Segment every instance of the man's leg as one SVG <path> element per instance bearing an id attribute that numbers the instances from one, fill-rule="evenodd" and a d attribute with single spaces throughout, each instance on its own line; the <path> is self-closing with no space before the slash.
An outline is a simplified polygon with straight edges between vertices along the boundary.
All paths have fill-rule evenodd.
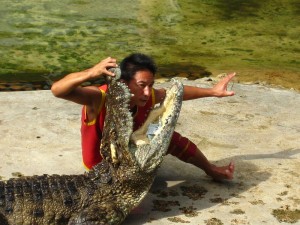
<path id="1" fill-rule="evenodd" d="M 233 162 L 230 162 L 228 165 L 224 166 L 217 166 L 209 162 L 202 152 L 197 148 L 197 151 L 196 151 L 194 156 L 189 158 L 187 161 L 187 162 L 192 164 L 205 171 L 206 174 L 211 177 L 215 180 L 218 181 L 226 179 L 231 180 L 233 177 L 235 166 Z"/>
<path id="2" fill-rule="evenodd" d="M 168 153 L 173 155 L 185 162 L 190 163 L 196 166 L 204 171 L 204 172 L 215 180 L 221 180 L 225 179 L 229 180 L 233 178 L 234 169 L 235 167 L 233 162 L 231 162 L 225 166 L 217 166 L 209 162 L 205 156 L 196 145 L 187 138 L 182 136 L 178 132 L 174 132 L 168 151 Z"/>

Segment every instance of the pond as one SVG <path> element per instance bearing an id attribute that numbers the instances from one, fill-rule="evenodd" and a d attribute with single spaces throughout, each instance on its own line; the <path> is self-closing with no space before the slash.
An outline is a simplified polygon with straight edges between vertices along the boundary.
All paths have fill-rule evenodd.
<path id="1" fill-rule="evenodd" d="M 5 0 L 1 2 L 0 17 L 0 82 L 18 82 L 53 81 L 70 72 L 82 70 L 90 67 L 108 56 L 116 57 L 119 61 L 132 52 L 140 52 L 151 55 L 155 60 L 159 68 L 159 75 L 164 77 L 183 76 L 193 79 L 205 76 L 215 76 L 221 73 L 234 71 L 238 72 L 237 81 L 244 82 L 255 82 L 259 81 L 300 90 L 300 38 L 300 4 L 299 0 L 249 0 L 245 1 L 237 0 L 151 0 L 147 1 L 139 0 L 118 0 L 114 1 L 94 0 L 29 0 L 25 1 L 13 0 L 9 1 Z"/>

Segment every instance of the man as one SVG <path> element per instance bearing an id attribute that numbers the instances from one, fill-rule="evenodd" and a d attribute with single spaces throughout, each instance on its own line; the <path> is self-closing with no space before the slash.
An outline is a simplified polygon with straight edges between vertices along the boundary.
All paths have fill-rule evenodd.
<path id="1" fill-rule="evenodd" d="M 108 57 L 89 69 L 79 72 L 71 73 L 53 84 L 51 89 L 53 94 L 57 97 L 72 101 L 79 104 L 83 105 L 81 133 L 82 135 L 82 152 L 84 165 L 89 169 L 91 168 L 102 160 L 99 150 L 101 142 L 102 132 L 105 114 L 105 109 L 104 105 L 107 86 L 96 87 L 92 86 L 86 87 L 81 87 L 82 83 L 92 79 L 98 78 L 104 75 L 113 76 L 115 75 L 107 69 L 118 66 L 115 58 Z M 150 110 L 156 104 L 162 102 L 166 94 L 166 89 L 154 89 L 154 76 L 156 72 L 156 67 L 154 62 L 149 56 L 139 53 L 129 55 L 123 60 L 120 65 L 122 81 L 127 84 L 132 95 L 130 102 L 130 107 L 134 120 L 134 130 L 138 129 L 143 123 L 147 117 Z M 216 180 L 229 179 L 233 179 L 234 167 L 233 161 L 228 165 L 219 167 L 211 164 L 195 144 L 175 131 L 174 133 L 167 153 L 174 155 L 181 160 L 192 164 L 204 170 L 206 174 Z M 190 100 L 205 97 L 223 97 L 235 95 L 233 91 L 227 91 L 227 86 L 229 82 L 236 74 L 232 73 L 219 82 L 212 88 L 202 88 L 190 86 L 184 86 L 184 91 L 183 100 Z"/>

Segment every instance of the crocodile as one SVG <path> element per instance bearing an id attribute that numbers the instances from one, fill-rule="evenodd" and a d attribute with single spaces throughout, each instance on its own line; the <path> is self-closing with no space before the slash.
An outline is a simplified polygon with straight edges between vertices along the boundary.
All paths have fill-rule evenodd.
<path id="1" fill-rule="evenodd" d="M 157 171 L 165 155 L 181 109 L 183 90 L 183 86 L 180 81 L 174 80 L 169 88 L 162 104 L 154 107 L 143 126 L 137 130 L 133 132 L 133 119 L 129 109 L 129 103 L 131 95 L 127 85 L 120 81 L 120 71 L 117 67 L 113 69 L 115 76 L 108 76 L 107 82 L 109 86 L 107 94 L 106 115 L 101 146 L 100 150 L 103 160 L 89 171 L 82 174 L 68 175 L 45 174 L 15 178 L 0 182 L 0 225 L 40 225 L 44 224 L 58 225 L 62 224 L 75 225 L 112 225 L 121 224 L 129 213 L 141 202 L 148 192 L 154 180 Z M 155 124 L 156 129 L 149 136 L 148 127 Z"/>

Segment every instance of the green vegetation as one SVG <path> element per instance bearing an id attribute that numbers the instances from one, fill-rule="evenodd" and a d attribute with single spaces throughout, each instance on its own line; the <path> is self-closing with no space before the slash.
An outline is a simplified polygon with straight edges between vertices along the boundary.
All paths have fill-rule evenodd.
<path id="1" fill-rule="evenodd" d="M 109 4 L 103 0 L 54 1 L 46 3 L 36 3 L 30 0 L 25 2 L 13 1 L 4 3 L 1 10 L 0 33 L 0 81 L 6 81 L 24 79 L 28 81 L 43 79 L 41 75 L 50 74 L 60 76 L 71 71 L 77 71 L 88 67 L 108 56 L 114 56 L 120 60 L 129 53 L 138 51 L 152 55 L 157 62 L 163 76 L 173 76 L 185 73 L 190 79 L 225 72 L 238 71 L 240 81 L 263 81 L 294 88 L 300 90 L 299 78 L 300 74 L 299 60 L 300 44 L 300 31 L 298 23 L 300 16 L 300 5 L 297 0 L 268 0 L 264 1 L 252 0 L 247 1 L 235 0 L 231 1 L 221 0 L 181 0 L 119 1 Z M 271 74 L 276 74 L 276 80 Z"/>

